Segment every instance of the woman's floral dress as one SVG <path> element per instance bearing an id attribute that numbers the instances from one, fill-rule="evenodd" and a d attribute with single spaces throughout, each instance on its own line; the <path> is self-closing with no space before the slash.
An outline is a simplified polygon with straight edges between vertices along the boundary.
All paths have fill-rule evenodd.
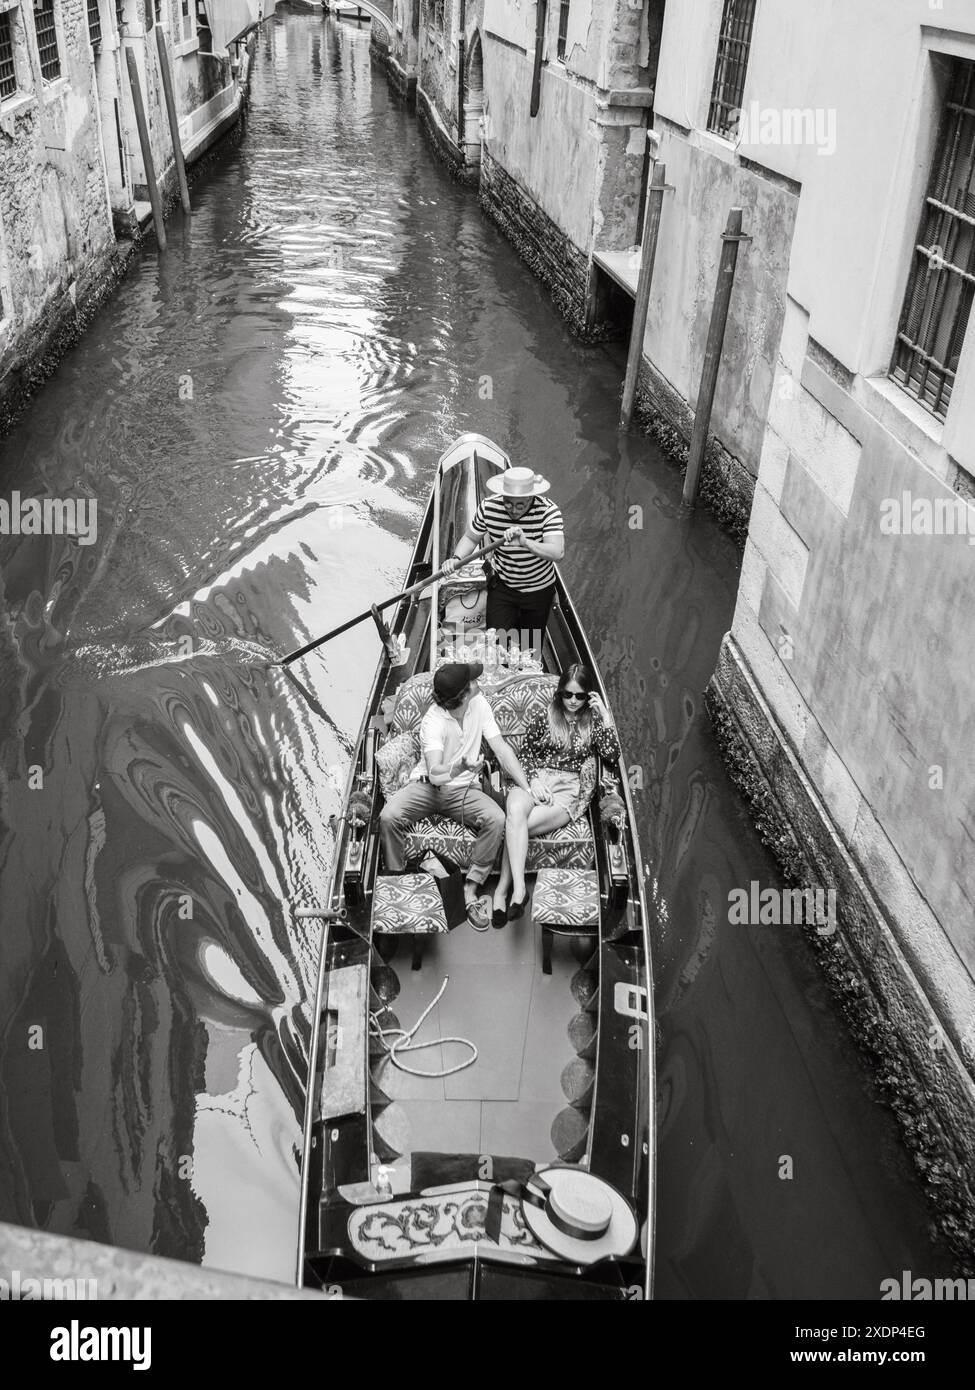
<path id="1" fill-rule="evenodd" d="M 578 725 L 570 727 L 569 744 L 563 748 L 551 739 L 547 710 L 538 710 L 528 717 L 519 753 L 520 761 L 529 780 L 541 773 L 563 773 L 578 779 L 571 798 L 556 794 L 556 800 L 569 810 L 570 822 L 576 820 L 585 812 L 595 787 L 596 775 L 595 753 L 610 763 L 620 756 L 620 746 L 614 730 L 602 721 L 598 714 L 593 714 L 588 733 L 583 734 Z M 556 779 L 565 788 L 565 779 Z M 560 787 L 552 786 L 557 793 Z"/>

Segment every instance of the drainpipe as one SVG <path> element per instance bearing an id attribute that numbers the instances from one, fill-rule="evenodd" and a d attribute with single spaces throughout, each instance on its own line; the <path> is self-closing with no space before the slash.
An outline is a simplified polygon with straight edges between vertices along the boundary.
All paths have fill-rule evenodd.
<path id="1" fill-rule="evenodd" d="M 464 109 L 464 75 L 466 44 L 465 36 L 466 28 L 466 0 L 459 0 L 459 12 L 458 21 L 459 25 L 458 48 L 458 116 L 457 120 L 458 142 L 463 163 L 464 157 L 465 116 Z"/>
<path id="2" fill-rule="evenodd" d="M 530 116 L 534 117 L 538 114 L 540 93 L 540 78 L 547 13 L 547 0 L 536 0 L 536 35 L 530 109 Z"/>

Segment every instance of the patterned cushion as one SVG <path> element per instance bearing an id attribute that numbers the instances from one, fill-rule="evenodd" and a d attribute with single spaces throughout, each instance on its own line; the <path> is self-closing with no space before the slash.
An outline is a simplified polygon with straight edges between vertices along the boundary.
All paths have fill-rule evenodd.
<path id="1" fill-rule="evenodd" d="M 410 775 L 420 758 L 420 747 L 418 735 L 413 730 L 395 736 L 383 744 L 375 754 L 375 762 L 379 776 L 380 786 L 384 797 L 388 798 L 408 782 Z"/>
<path id="2" fill-rule="evenodd" d="M 526 675 L 515 675 L 494 689 L 485 692 L 495 714 L 501 733 L 517 750 L 520 746 L 529 715 L 547 707 L 558 681 L 557 676 L 541 673 L 533 673 Z M 432 699 L 432 674 L 423 672 L 412 677 L 400 687 L 393 713 L 392 726 L 396 733 L 412 730 L 418 731 L 421 720 Z"/>
<path id="3" fill-rule="evenodd" d="M 491 694 L 490 701 L 499 727 L 503 736 L 516 750 L 520 749 L 528 718 L 537 710 L 546 710 L 559 681 L 555 675 L 537 674 L 515 676 L 506 681 Z"/>
<path id="4" fill-rule="evenodd" d="M 597 926 L 599 918 L 598 878 L 594 870 L 546 867 L 539 871 L 532 897 L 532 919 L 545 925 L 564 928 Z"/>
<path id="5" fill-rule="evenodd" d="M 448 930 L 441 894 L 435 880 L 427 873 L 378 876 L 375 883 L 373 906 L 373 927 L 375 932 L 389 934 L 443 933 Z"/>
<path id="6" fill-rule="evenodd" d="M 589 819 L 585 817 L 544 836 L 530 839 L 526 867 L 530 873 L 545 867 L 560 867 L 589 870 L 594 862 L 594 845 Z M 416 823 L 406 836 L 406 856 L 419 858 L 429 852 L 442 855 L 465 870 L 470 866 L 475 836 L 470 829 L 443 817 L 432 817 Z"/>
<path id="7" fill-rule="evenodd" d="M 524 1217 L 521 1199 L 503 1192 L 500 1230 L 495 1245 L 486 1232 L 489 1192 L 473 1188 L 358 1207 L 352 1210 L 348 1223 L 349 1240 L 353 1250 L 370 1263 L 422 1256 L 425 1263 L 453 1260 L 475 1252 L 480 1242 L 489 1242 L 490 1248 L 532 1257 L 533 1262 L 559 1258 L 537 1243 Z"/>
<path id="8" fill-rule="evenodd" d="M 410 678 L 399 689 L 393 712 L 392 727 L 396 734 L 411 731 L 418 735 L 420 723 L 432 700 L 432 673 L 422 672 Z"/>

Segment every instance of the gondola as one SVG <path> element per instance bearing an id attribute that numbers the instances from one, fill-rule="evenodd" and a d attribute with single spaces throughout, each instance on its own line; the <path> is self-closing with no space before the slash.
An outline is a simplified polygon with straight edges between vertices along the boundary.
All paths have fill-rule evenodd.
<path id="1" fill-rule="evenodd" d="M 541 650 L 497 646 L 492 633 L 445 624 L 461 610 L 476 612 L 485 575 L 481 562 L 438 582 L 439 567 L 463 534 L 491 475 L 510 466 L 505 453 L 485 437 L 467 433 L 441 456 L 406 583 L 420 588 L 399 601 L 387 626 L 374 609 L 384 646 L 360 727 L 335 834 L 334 858 L 326 901 L 303 909 L 324 923 L 310 1043 L 302 1161 L 297 1283 L 335 1295 L 374 1299 L 643 1299 L 651 1297 L 654 1231 L 654 1028 L 647 910 L 633 808 L 625 772 L 618 766 L 598 765 L 587 817 L 531 843 L 528 862 L 530 897 L 524 916 L 500 931 L 474 932 L 464 917 L 461 882 L 470 832 L 450 822 L 428 820 L 413 830 L 422 871 L 399 876 L 386 874 L 377 821 L 395 769 L 387 754 L 414 733 L 431 696 L 432 671 L 446 658 L 486 657 L 482 684 L 505 738 L 515 746 L 529 710 L 550 699 L 559 672 L 577 660 L 589 666 L 606 698 L 587 638 L 561 578 Z"/>

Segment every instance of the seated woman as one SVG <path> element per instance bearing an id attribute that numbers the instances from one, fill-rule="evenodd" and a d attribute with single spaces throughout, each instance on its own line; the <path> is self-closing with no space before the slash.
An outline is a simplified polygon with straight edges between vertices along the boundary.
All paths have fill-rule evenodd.
<path id="1" fill-rule="evenodd" d="M 616 761 L 621 749 L 590 669 L 577 662 L 563 672 L 548 709 L 529 716 L 520 754 L 521 762 L 530 783 L 530 795 L 518 787 L 511 787 L 506 804 L 506 850 L 493 903 L 492 924 L 500 926 L 523 915 L 526 895 L 525 870 L 529 838 L 551 832 L 581 817 L 587 808 L 593 788 L 580 789 L 580 772 L 586 759 L 596 752 L 607 761 Z M 509 890 L 512 894 L 510 905 L 506 906 Z"/>

